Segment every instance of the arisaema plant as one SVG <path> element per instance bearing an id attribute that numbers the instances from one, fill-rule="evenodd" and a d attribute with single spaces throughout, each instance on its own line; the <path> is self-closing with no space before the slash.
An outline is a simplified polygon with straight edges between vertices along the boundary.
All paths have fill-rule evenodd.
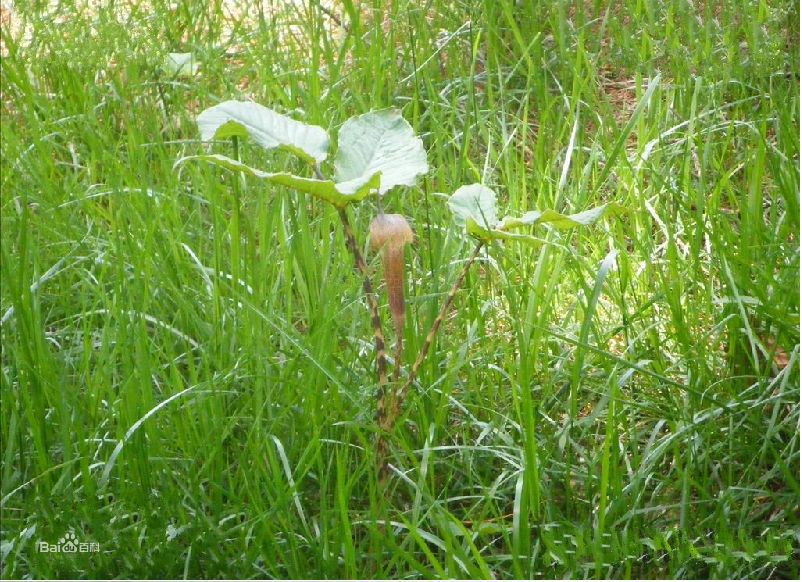
<path id="1" fill-rule="evenodd" d="M 215 153 L 186 156 L 175 162 L 201 161 L 314 196 L 334 205 L 341 220 L 347 246 L 361 275 L 373 326 L 379 389 L 377 405 L 377 423 L 381 429 L 377 445 L 378 466 L 384 480 L 387 476 L 388 442 L 386 437 L 396 424 L 406 397 L 470 267 L 485 246 L 500 241 L 506 243 L 542 244 L 543 240 L 531 234 L 531 228 L 541 225 L 562 229 L 588 225 L 609 214 L 621 211 L 622 207 L 612 203 L 574 214 L 564 214 L 551 210 L 533 210 L 516 217 L 499 217 L 496 192 L 480 183 L 459 187 L 447 201 L 457 225 L 476 241 L 474 249 L 447 295 L 406 377 L 401 377 L 402 360 L 401 337 L 404 319 L 403 304 L 403 246 L 411 240 L 412 234 L 403 216 L 383 213 L 382 196 L 395 186 L 414 186 L 418 177 L 428 171 L 427 157 L 421 140 L 397 110 L 375 111 L 351 118 L 342 125 L 338 135 L 338 148 L 333 157 L 333 177 L 326 177 L 323 165 L 329 158 L 330 137 L 323 128 L 301 122 L 253 102 L 227 101 L 203 111 L 197 120 L 202 140 L 208 142 L 232 139 L 236 147 L 239 139 L 250 139 L 267 150 L 280 149 L 290 152 L 309 165 L 308 175 L 268 171 L 247 165 L 238 159 Z M 393 382 L 388 377 L 381 315 L 368 268 L 347 212 L 348 205 L 361 202 L 372 195 L 378 196 L 379 214 L 371 225 L 371 247 L 384 253 L 385 275 L 396 334 L 397 349 Z"/>

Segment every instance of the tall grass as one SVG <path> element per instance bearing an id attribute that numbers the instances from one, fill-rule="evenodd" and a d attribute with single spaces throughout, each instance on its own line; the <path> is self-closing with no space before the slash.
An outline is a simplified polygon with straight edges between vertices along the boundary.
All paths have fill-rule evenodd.
<path id="1" fill-rule="evenodd" d="M 791 577 L 799 575 L 799 11 L 796 2 L 534 1 L 343 3 L 175 2 L 16 4 L 2 32 L 2 241 L 1 508 L 3 577 L 586 577 Z M 370 324 L 335 211 L 312 199 L 196 164 L 173 170 L 175 159 L 201 149 L 193 119 L 202 108 L 239 96 L 330 128 L 365 110 L 398 106 L 424 139 L 432 169 L 417 188 L 393 192 L 384 206 L 409 217 L 418 235 L 409 263 L 407 353 L 414 354 L 472 246 L 452 227 L 442 194 L 475 180 L 494 187 L 511 214 L 539 207 L 575 212 L 609 200 L 627 205 L 631 214 L 584 231 L 540 233 L 542 246 L 492 246 L 469 275 L 391 439 L 393 474 L 383 489 L 375 473 L 375 380 Z M 36 542 L 54 543 L 69 531 L 100 546 L 99 553 L 41 553 Z M 168 52 L 192 52 L 201 68 L 196 77 L 175 77 L 161 66 Z M 294 168 L 294 161 L 244 143 L 238 154 L 254 165 Z M 351 214 L 363 242 L 373 210 L 366 203 Z"/>

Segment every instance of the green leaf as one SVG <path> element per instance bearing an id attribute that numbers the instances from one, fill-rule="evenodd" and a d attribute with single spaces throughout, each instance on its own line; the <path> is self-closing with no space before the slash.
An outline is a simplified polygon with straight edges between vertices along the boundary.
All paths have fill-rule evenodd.
<path id="1" fill-rule="evenodd" d="M 507 216 L 505 216 L 497 226 L 498 229 L 503 230 L 508 230 L 533 225 L 540 220 L 544 213 L 537 211 L 530 211 L 518 218 Z"/>
<path id="2" fill-rule="evenodd" d="M 516 240 L 533 244 L 543 242 L 538 238 L 530 235 L 509 232 L 513 230 L 538 224 L 547 224 L 552 227 L 562 229 L 588 225 L 607 215 L 619 214 L 627 210 L 617 203 L 610 203 L 575 214 L 565 215 L 550 209 L 543 211 L 528 211 L 520 217 L 505 216 L 500 222 L 497 218 L 496 195 L 493 190 L 480 184 L 460 187 L 449 199 L 448 204 L 454 214 L 456 222 L 465 228 L 468 234 L 481 240 Z"/>
<path id="3" fill-rule="evenodd" d="M 335 161 L 335 177 L 340 193 L 351 193 L 359 190 L 378 173 L 381 173 L 379 193 L 383 194 L 397 185 L 414 186 L 416 177 L 428 171 L 428 164 L 421 139 L 415 136 L 414 131 L 397 110 L 384 110 L 369 113 L 349 119 L 342 127 L 339 134 L 339 146 Z"/>
<path id="4" fill-rule="evenodd" d="M 284 172 L 278 173 L 268 173 L 249 166 L 231 158 L 217 154 L 187 156 L 180 159 L 175 163 L 175 167 L 192 160 L 205 161 L 233 171 L 238 171 L 250 176 L 310 194 L 329 202 L 338 207 L 343 207 L 352 202 L 360 201 L 379 186 L 379 174 L 374 174 L 360 189 L 353 193 L 343 192 L 339 189 L 339 185 L 332 181 L 307 178 Z"/>
<path id="5" fill-rule="evenodd" d="M 573 215 L 565 215 L 550 209 L 543 211 L 529 211 L 519 218 L 506 217 L 496 226 L 498 230 L 507 230 L 529 226 L 540 223 L 545 223 L 552 227 L 559 229 L 565 229 L 580 226 L 586 226 L 608 215 L 614 215 L 626 212 L 626 208 L 616 203 L 608 203 Z"/>
<path id="6" fill-rule="evenodd" d="M 468 218 L 465 225 L 467 233 L 475 238 L 486 241 L 495 240 L 514 240 L 531 244 L 543 243 L 542 240 L 531 235 L 515 233 L 497 229 L 491 229 L 485 228 L 480 225 L 472 218 Z"/>
<path id="7" fill-rule="evenodd" d="M 197 121 L 202 139 L 206 141 L 213 139 L 223 139 L 234 136 L 245 138 L 249 137 L 266 149 L 282 148 L 290 151 L 307 161 L 315 163 L 323 161 L 327 156 L 329 141 L 328 135 L 323 128 L 302 123 L 256 103 L 231 100 L 204 110 L 198 117 Z"/>
<path id="8" fill-rule="evenodd" d="M 163 64 L 163 69 L 168 73 L 176 77 L 192 77 L 197 73 L 199 66 L 193 57 L 192 53 L 168 53 Z"/>
<path id="9" fill-rule="evenodd" d="M 449 206 L 454 215 L 458 225 L 466 225 L 472 219 L 477 226 L 483 225 L 485 229 L 493 229 L 497 223 L 496 193 L 491 189 L 480 184 L 473 184 L 458 188 L 448 201 Z"/>

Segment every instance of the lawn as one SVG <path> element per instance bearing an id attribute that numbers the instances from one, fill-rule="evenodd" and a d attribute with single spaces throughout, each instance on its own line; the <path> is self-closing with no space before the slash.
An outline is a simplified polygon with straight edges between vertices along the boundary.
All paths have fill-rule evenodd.
<path id="1" fill-rule="evenodd" d="M 22 1 L 2 7 L 1 335 L 0 411 L 0 572 L 4 578 L 565 578 L 795 578 L 799 576 L 800 447 L 799 376 L 799 5 L 791 1 L 586 0 L 272 1 Z M 398 382 L 403 383 L 447 295 L 476 245 L 454 221 L 446 201 L 461 186 L 479 182 L 498 193 L 499 216 L 549 209 L 568 214 L 614 202 L 627 210 L 582 228 L 531 227 L 532 242 L 496 241 L 483 247 L 459 290 L 391 431 L 380 431 L 376 418 L 378 382 L 370 312 L 336 209 L 317 198 L 204 163 L 174 164 L 182 157 L 208 152 L 238 156 L 253 167 L 311 175 L 307 165 L 285 151 L 266 151 L 250 140 L 204 144 L 195 121 L 201 111 L 230 99 L 251 100 L 335 135 L 348 118 L 395 107 L 423 140 L 430 170 L 411 187 L 394 187 L 382 199 L 385 211 L 405 215 L 416 236 L 406 251 L 406 351 Z M 376 291 L 392 365 L 394 338 L 380 258 L 366 243 L 376 197 L 346 208 Z M 381 442 L 387 445 L 389 472 L 379 476 Z M 191 63 L 177 70 L 170 53 L 191 54 Z"/>

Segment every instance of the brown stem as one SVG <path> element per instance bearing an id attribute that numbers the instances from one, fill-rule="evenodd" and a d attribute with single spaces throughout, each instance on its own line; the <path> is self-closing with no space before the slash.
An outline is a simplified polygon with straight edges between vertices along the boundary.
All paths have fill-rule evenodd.
<path id="1" fill-rule="evenodd" d="M 426 338 L 405 382 L 389 400 L 390 406 L 379 417 L 380 434 L 377 448 L 379 465 L 380 483 L 385 484 L 389 474 L 387 460 L 389 448 L 386 438 L 388 433 L 393 429 L 400 415 L 400 411 L 407 394 L 415 380 L 419 371 L 438 332 L 449 311 L 452 304 L 472 264 L 478 256 L 485 242 L 480 240 L 475 248 L 449 292 Z"/>
<path id="2" fill-rule="evenodd" d="M 355 264 L 363 279 L 363 288 L 371 314 L 371 320 L 374 332 L 374 339 L 376 351 L 376 359 L 380 390 L 379 403 L 384 402 L 388 384 L 387 365 L 384 335 L 382 330 L 378 304 L 374 295 L 367 265 L 358 245 L 345 208 L 338 208 L 337 211 L 342 223 L 347 246 L 354 258 Z"/>

